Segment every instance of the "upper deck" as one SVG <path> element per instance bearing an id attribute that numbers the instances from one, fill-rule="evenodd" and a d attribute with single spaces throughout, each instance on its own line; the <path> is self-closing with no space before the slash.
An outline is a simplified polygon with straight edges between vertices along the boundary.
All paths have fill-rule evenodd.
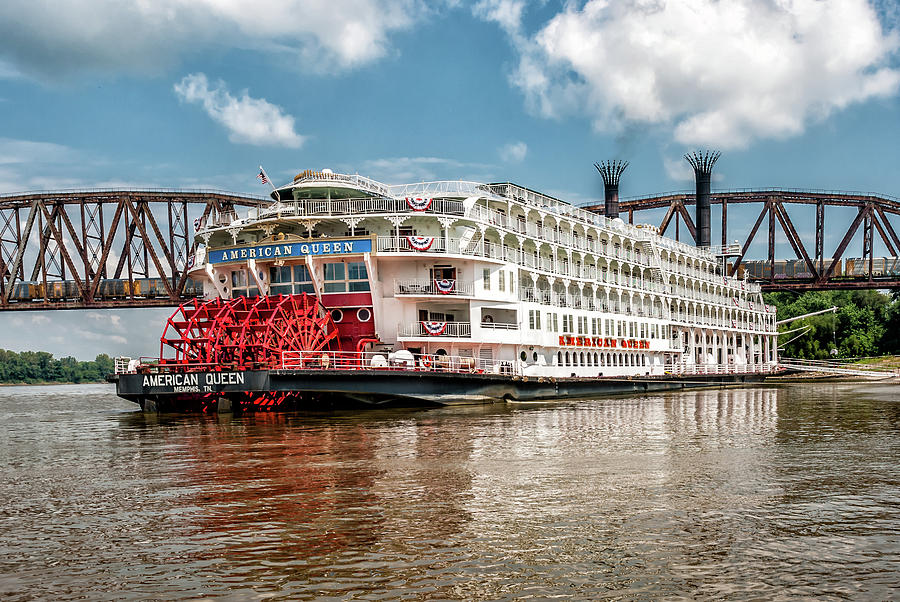
<path id="1" fill-rule="evenodd" d="M 716 255 L 710 250 L 696 247 L 659 235 L 650 228 L 632 225 L 591 212 L 556 198 L 510 182 L 489 184 L 460 180 L 447 180 L 394 185 L 387 185 L 362 176 L 334 173 L 329 170 L 313 171 L 307 170 L 297 175 L 291 183 L 277 188 L 282 200 L 257 210 L 251 210 L 246 218 L 228 226 L 232 228 L 263 221 L 289 219 L 365 218 L 371 216 L 401 216 L 413 213 L 471 219 L 480 223 L 505 229 L 515 234 L 538 237 L 554 244 L 567 245 L 576 243 L 557 229 L 548 229 L 513 215 L 511 208 L 516 205 L 525 216 L 533 213 L 542 221 L 545 216 L 551 216 L 558 223 L 563 220 L 572 226 L 613 234 L 633 240 L 651 242 L 658 248 L 706 262 L 716 262 Z M 429 201 L 426 209 L 414 209 L 409 199 Z"/>

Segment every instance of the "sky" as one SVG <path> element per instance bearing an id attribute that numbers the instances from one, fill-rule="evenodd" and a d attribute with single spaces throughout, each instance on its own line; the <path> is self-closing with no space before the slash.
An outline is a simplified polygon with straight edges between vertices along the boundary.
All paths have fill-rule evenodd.
<path id="1" fill-rule="evenodd" d="M 578 204 L 602 199 L 602 182 L 591 163 L 608 159 L 629 160 L 619 193 L 624 197 L 693 188 L 692 174 L 682 154 L 699 149 L 720 149 L 713 188 L 784 187 L 869 191 L 900 196 L 900 54 L 900 8 L 895 0 L 597 0 L 567 2 L 508 0 L 255 0 L 7 0 L 0 4 L 0 192 L 97 187 L 213 188 L 243 193 L 266 193 L 255 176 L 261 163 L 275 183 L 288 182 L 299 170 L 324 168 L 365 175 L 387 183 L 445 179 L 512 181 Z M 99 354 L 155 355 L 167 310 L 8 312 L 0 316 L 0 348 L 39 350 L 88 359 Z M 730 208 L 731 238 L 739 238 L 755 217 Z M 826 232 L 826 249 L 835 247 L 842 223 Z M 794 217 L 802 236 L 811 232 L 810 219 Z"/>

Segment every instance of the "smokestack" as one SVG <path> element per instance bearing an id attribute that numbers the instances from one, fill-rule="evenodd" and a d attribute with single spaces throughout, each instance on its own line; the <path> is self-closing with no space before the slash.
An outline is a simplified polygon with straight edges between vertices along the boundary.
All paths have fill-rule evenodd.
<path id="1" fill-rule="evenodd" d="M 605 209 L 604 213 L 607 218 L 613 219 L 619 217 L 618 188 L 621 175 L 629 164 L 627 161 L 614 160 L 601 163 L 594 163 L 595 167 L 602 177 L 604 182 L 605 202 Z"/>
<path id="2" fill-rule="evenodd" d="M 721 153 L 717 151 L 707 151 L 703 153 L 696 151 L 690 154 L 685 154 L 684 157 L 694 170 L 696 182 L 696 220 L 697 234 L 696 243 L 698 247 L 709 247 L 711 243 L 711 229 L 710 190 L 711 174 L 713 167 Z"/>

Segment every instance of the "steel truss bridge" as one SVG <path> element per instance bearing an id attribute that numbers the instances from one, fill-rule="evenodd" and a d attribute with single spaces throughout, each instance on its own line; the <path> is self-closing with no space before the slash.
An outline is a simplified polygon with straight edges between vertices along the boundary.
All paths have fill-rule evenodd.
<path id="1" fill-rule="evenodd" d="M 900 239 L 892 222 L 900 222 L 900 199 L 871 193 L 769 188 L 711 192 L 711 204 L 721 206 L 722 249 L 728 248 L 728 236 L 743 235 L 743 241 L 729 257 L 729 274 L 740 273 L 746 254 L 757 237 L 767 237 L 767 258 L 769 267 L 776 264 L 776 234 L 782 235 L 790 245 L 799 261 L 805 265 L 802 276 L 777 275 L 773 268 L 765 278 L 750 278 L 759 282 L 764 290 L 811 290 L 900 287 L 900 272 L 896 268 L 879 272 L 874 264 L 881 256 L 875 250 L 876 241 L 882 243 L 886 257 L 896 258 L 900 249 Z M 634 224 L 637 212 L 666 209 L 658 227 L 664 235 L 674 224 L 675 238 L 680 239 L 682 224 L 692 239 L 696 239 L 697 229 L 688 206 L 696 204 L 695 192 L 677 192 L 660 195 L 628 198 L 619 202 L 620 214 L 628 213 L 628 221 Z M 787 209 L 801 206 L 815 211 L 814 240 L 805 240 L 800 235 Z M 728 227 L 728 207 L 735 204 L 754 205 L 758 210 L 757 216 L 746 231 L 744 224 Z M 854 274 L 846 274 L 842 269 L 842 260 L 849 256 L 848 247 L 859 231 L 862 239 L 862 254 L 853 256 L 862 259 L 862 269 L 857 268 Z M 830 255 L 826 255 L 825 244 L 826 223 L 843 231 L 840 241 Z M 583 206 L 587 210 L 603 212 L 603 204 Z M 847 221 L 847 208 L 856 214 Z M 845 208 L 842 216 L 834 215 L 838 208 Z"/>
<path id="2" fill-rule="evenodd" d="M 194 220 L 225 225 L 237 217 L 236 208 L 259 206 L 269 201 L 264 197 L 252 197 L 217 191 L 152 190 L 91 190 L 79 191 L 27 193 L 0 196 L 0 310 L 174 306 L 195 295 L 185 293 L 187 263 L 194 250 Z M 143 289 L 133 283 L 143 281 Z"/>
<path id="3" fill-rule="evenodd" d="M 187 288 L 186 265 L 194 250 L 194 222 L 229 224 L 237 217 L 237 209 L 258 207 L 271 201 L 266 197 L 202 190 L 91 190 L 0 195 L 0 310 L 16 310 L 175 306 L 197 294 Z M 729 272 L 737 273 L 756 237 L 768 236 L 768 261 L 774 264 L 776 232 L 780 231 L 806 268 L 807 278 L 776 279 L 774 274 L 761 282 L 765 290 L 797 290 L 900 287 L 900 273 L 874 275 L 875 243 L 880 240 L 888 256 L 897 257 L 900 241 L 891 220 L 898 221 L 900 199 L 875 194 L 777 189 L 712 192 L 712 204 L 721 206 L 723 247 L 729 242 L 725 233 L 738 231 L 727 224 L 729 204 L 751 204 L 760 208 L 758 216 L 729 263 Z M 680 238 L 682 225 L 693 238 L 697 229 L 687 207 L 696 203 L 693 191 L 621 200 L 620 208 L 634 224 L 636 212 L 666 209 L 659 230 L 664 233 L 674 226 L 676 238 Z M 829 257 L 824 250 L 826 215 L 838 207 L 855 209 L 855 217 L 847 224 L 841 241 Z M 863 277 L 850 277 L 837 271 L 851 241 L 861 231 L 863 258 L 869 268 Z M 802 240 L 787 209 L 800 204 L 815 209 L 815 241 Z M 111 289 L 110 283 L 148 282 L 143 290 L 128 286 Z M 584 207 L 602 213 L 602 204 Z"/>

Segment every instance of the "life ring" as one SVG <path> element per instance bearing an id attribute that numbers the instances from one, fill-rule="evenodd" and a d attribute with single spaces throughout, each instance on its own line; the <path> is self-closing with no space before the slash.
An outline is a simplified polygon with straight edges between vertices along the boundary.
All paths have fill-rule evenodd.
<path id="1" fill-rule="evenodd" d="M 420 364 L 422 368 L 428 369 L 432 367 L 433 363 L 431 356 L 422 354 L 420 357 Z"/>

